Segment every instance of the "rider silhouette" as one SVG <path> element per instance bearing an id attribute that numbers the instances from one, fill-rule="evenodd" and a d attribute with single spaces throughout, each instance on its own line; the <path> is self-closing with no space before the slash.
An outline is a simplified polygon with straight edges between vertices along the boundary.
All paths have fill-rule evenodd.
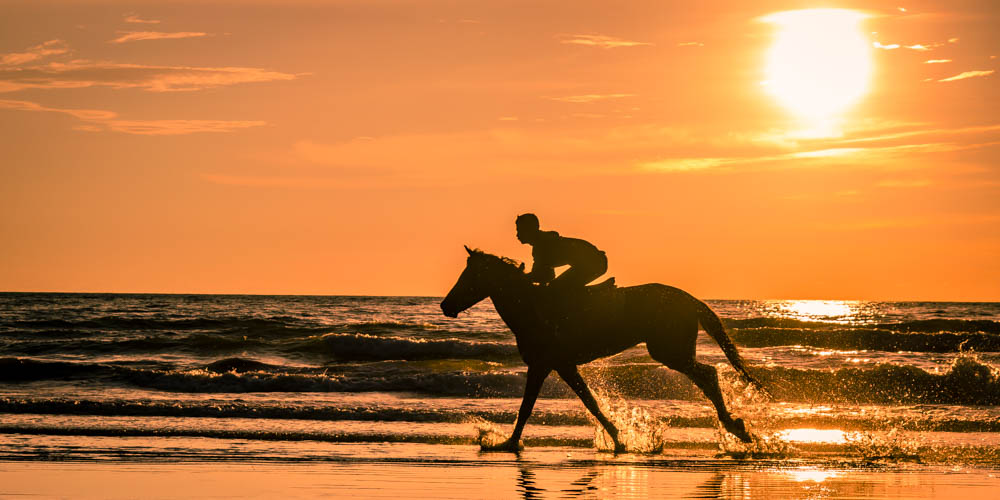
<path id="1" fill-rule="evenodd" d="M 549 285 L 550 289 L 556 287 L 562 289 L 581 288 L 603 274 L 607 271 L 607 255 L 585 240 L 561 236 L 558 232 L 540 230 L 538 217 L 530 212 L 518 216 L 516 220 L 517 237 L 519 241 L 532 246 L 533 265 L 531 271 L 528 275 L 532 282 Z M 556 277 L 554 267 L 569 265 L 568 269 Z"/>

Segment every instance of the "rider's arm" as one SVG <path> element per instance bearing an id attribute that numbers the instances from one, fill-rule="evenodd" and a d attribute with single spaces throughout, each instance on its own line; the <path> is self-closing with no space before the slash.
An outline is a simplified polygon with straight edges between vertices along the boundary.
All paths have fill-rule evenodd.
<path id="1" fill-rule="evenodd" d="M 535 283 L 545 284 L 553 280 L 555 276 L 555 271 L 553 267 L 542 265 L 536 262 L 533 264 L 532 271 L 528 275 L 530 280 Z"/>

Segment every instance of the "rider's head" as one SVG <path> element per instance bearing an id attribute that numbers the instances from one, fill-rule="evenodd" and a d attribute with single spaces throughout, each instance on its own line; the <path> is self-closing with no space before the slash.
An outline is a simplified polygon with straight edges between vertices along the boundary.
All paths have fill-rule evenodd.
<path id="1" fill-rule="evenodd" d="M 524 213 L 526 214 L 519 215 L 516 220 L 517 238 L 523 243 L 531 243 L 539 232 L 540 225 L 537 216 L 532 213 Z"/>

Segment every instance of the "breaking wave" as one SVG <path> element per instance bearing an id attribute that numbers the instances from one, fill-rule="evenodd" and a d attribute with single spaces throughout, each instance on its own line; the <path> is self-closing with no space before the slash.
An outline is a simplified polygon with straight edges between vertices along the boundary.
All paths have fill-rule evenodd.
<path id="1" fill-rule="evenodd" d="M 493 363 L 470 361 L 383 362 L 363 363 L 350 366 L 319 367 L 275 365 L 244 358 L 221 359 L 193 369 L 179 369 L 161 362 L 92 363 L 1 358 L 0 363 L 0 381 L 89 380 L 178 392 L 203 393 L 296 392 L 410 392 L 441 396 L 476 397 L 520 397 L 525 383 L 523 370 Z M 912 366 L 878 364 L 870 367 L 830 370 L 777 367 L 755 367 L 750 370 L 779 400 L 795 402 L 820 402 L 1000 405 L 1000 370 L 972 355 L 962 354 L 946 369 L 931 372 Z M 700 390 L 683 375 L 656 364 L 587 365 L 581 371 L 594 387 L 610 389 L 628 398 L 698 400 L 705 398 Z M 543 386 L 542 397 L 575 398 L 566 385 L 553 376 Z"/>

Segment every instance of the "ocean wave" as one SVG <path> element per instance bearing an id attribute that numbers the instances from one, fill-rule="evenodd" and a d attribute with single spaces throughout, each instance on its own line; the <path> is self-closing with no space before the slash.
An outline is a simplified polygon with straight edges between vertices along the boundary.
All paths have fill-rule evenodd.
<path id="1" fill-rule="evenodd" d="M 105 317 L 84 318 L 72 320 L 64 319 L 20 320 L 3 322 L 3 326 L 17 330 L 24 329 L 97 330 L 118 332 L 123 331 L 145 331 L 174 330 L 178 331 L 197 330 L 227 331 L 242 330 L 256 330 L 287 327 L 302 324 L 297 318 L 282 316 L 264 318 L 244 317 L 239 316 L 210 318 L 152 318 L 117 316 L 103 316 Z"/>
<path id="2" fill-rule="evenodd" d="M 915 332 L 932 333 L 943 332 L 966 333 L 987 333 L 1000 334 L 1000 321 L 955 319 L 930 319 L 857 325 L 846 325 L 842 323 L 802 320 L 790 318 L 772 317 L 755 317 L 742 319 L 725 319 L 724 324 L 731 329 L 788 329 L 814 331 L 841 330 L 847 328 L 859 328 L 869 330 L 884 330 L 902 332 Z"/>
<path id="3" fill-rule="evenodd" d="M 117 427 L 75 427 L 0 425 L 0 434 L 127 437 L 198 437 L 262 441 L 312 441 L 342 443 L 412 443 L 466 445 L 479 444 L 473 435 L 417 434 L 391 432 L 332 432 L 286 431 L 227 429 L 156 429 Z M 587 448 L 593 446 L 593 438 L 551 437 L 525 437 L 522 441 L 525 446 L 544 447 L 558 446 Z M 702 443 L 700 447 L 716 447 L 716 443 Z M 6 456 L 0 451 L 0 458 L 17 458 Z"/>
<path id="4" fill-rule="evenodd" d="M 919 320 L 907 321 L 896 323 L 885 323 L 878 325 L 878 327 L 892 330 L 910 332 L 966 332 L 970 333 L 979 332 L 1000 334 L 1000 321 L 982 320 L 948 319 L 929 319 L 925 320 Z"/>
<path id="5" fill-rule="evenodd" d="M 484 360 L 505 360 L 517 358 L 519 354 L 515 345 L 496 342 L 481 342 L 456 339 L 421 339 L 378 336 L 358 333 L 354 334 L 330 333 L 293 343 L 285 348 L 284 352 L 300 354 L 319 354 L 340 360 L 413 360 L 458 358 Z"/>
<path id="6" fill-rule="evenodd" d="M 517 406 L 513 401 L 508 410 L 431 409 L 412 407 L 340 407 L 319 405 L 250 403 L 242 401 L 220 402 L 137 400 L 105 400 L 43 399 L 6 397 L 0 399 L 0 413 L 19 414 L 131 417 L 242 418 L 290 420 L 441 423 L 462 423 L 474 419 L 497 424 L 510 424 L 517 416 Z M 834 428 L 847 431 L 874 430 L 892 427 L 902 430 L 944 432 L 1000 432 L 1000 420 L 988 415 L 972 418 L 953 418 L 938 416 L 915 415 L 904 418 L 888 418 L 879 414 L 813 415 L 805 414 L 792 417 L 771 417 L 767 423 L 774 428 Z M 531 425 L 552 426 L 594 426 L 594 420 L 582 406 L 576 411 L 535 411 L 532 415 Z M 714 415 L 690 416 L 659 414 L 655 418 L 665 426 L 673 428 L 715 428 L 719 421 Z"/>
<path id="7" fill-rule="evenodd" d="M 255 351 L 266 351 L 281 343 L 252 338 L 196 333 L 185 334 L 167 335 L 160 334 L 126 338 L 107 337 L 64 340 L 37 339 L 8 342 L 0 346 L 0 353 L 25 356 L 64 355 L 108 355 L 159 354 L 163 353 L 192 355 L 196 357 L 209 357 L 232 352 Z"/>
<path id="8" fill-rule="evenodd" d="M 946 371 L 931 373 L 916 367 L 890 364 L 879 364 L 871 368 L 842 368 L 835 370 L 809 370 L 779 367 L 751 368 L 751 373 L 758 377 L 779 401 L 809 401 L 890 404 L 918 403 L 927 404 L 1000 405 L 1000 370 L 969 355 L 960 355 Z"/>
<path id="9" fill-rule="evenodd" d="M 499 365 L 480 362 L 407 361 L 377 362 L 321 367 L 275 365 L 242 358 L 222 359 L 194 369 L 177 369 L 166 363 L 92 363 L 3 358 L 0 362 L 0 381 L 25 382 L 45 380 L 84 380 L 176 392 L 201 393 L 306 392 L 406 392 L 455 397 L 521 397 L 525 382 L 523 369 L 503 368 Z M 751 367 L 750 371 L 781 401 L 819 403 L 825 402 L 911 404 L 1000 405 L 1000 370 L 969 355 L 957 356 L 951 366 L 933 373 L 913 366 L 882 364 L 862 368 L 818 369 L 789 368 L 777 366 Z M 705 396 L 685 375 L 653 363 L 584 366 L 581 370 L 591 387 L 628 398 L 701 401 Z M 574 398 L 574 394 L 557 376 L 548 377 L 542 389 L 541 397 Z M 727 365 L 720 365 L 727 374 Z"/>
<path id="10" fill-rule="evenodd" d="M 760 328 L 758 329 L 732 329 L 730 333 L 734 341 L 740 345 L 748 347 L 764 347 L 798 345 L 843 350 L 869 350 L 895 352 L 901 351 L 918 352 L 956 352 L 966 349 L 982 352 L 1000 352 L 1000 335 L 980 333 L 905 333 L 865 329 L 835 330 L 804 330 Z"/>

